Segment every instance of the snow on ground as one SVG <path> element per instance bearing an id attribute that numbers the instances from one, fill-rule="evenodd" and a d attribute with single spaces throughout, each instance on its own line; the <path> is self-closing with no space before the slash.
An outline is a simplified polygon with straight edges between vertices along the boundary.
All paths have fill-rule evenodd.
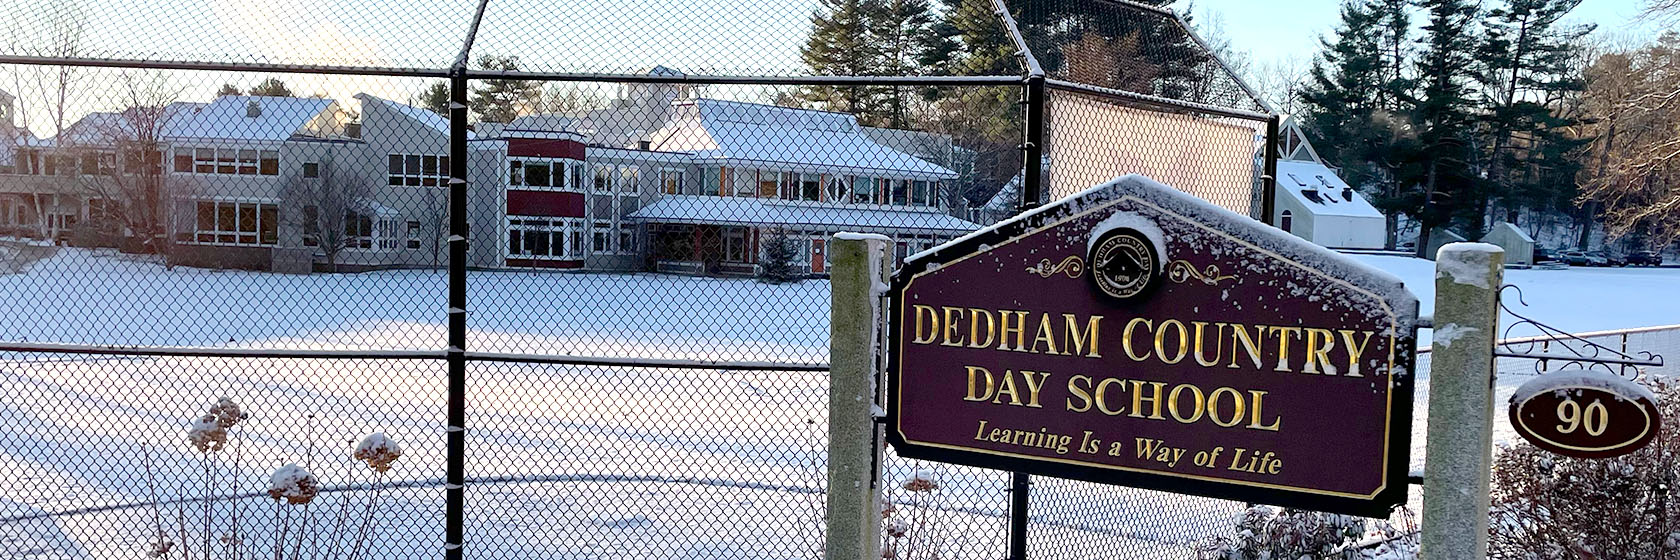
<path id="1" fill-rule="evenodd" d="M 0 371 L 0 558 L 141 558 L 155 531 L 153 499 L 260 493 L 275 466 L 304 464 L 326 485 L 310 523 L 329 521 L 346 496 L 359 505 L 374 474 L 349 456 L 363 436 L 382 431 L 405 453 L 382 480 L 381 510 L 368 544 L 375 559 L 434 555 L 441 546 L 444 364 L 426 361 L 337 361 L 146 358 L 7 354 Z M 826 373 L 693 370 L 474 363 L 469 371 L 469 552 L 483 558 L 810 558 L 820 544 Z M 292 348 L 438 348 L 443 340 L 444 275 L 434 270 L 299 276 L 162 267 L 116 255 L 72 249 L 35 264 L 26 274 L 0 276 L 0 340 Z M 477 272 L 470 274 L 470 348 L 487 351 L 817 362 L 826 360 L 827 282 L 774 286 L 743 280 L 664 276 Z M 1079 557 L 1152 558 L 1183 556 L 1199 540 L 1226 529 L 1243 504 L 1038 478 L 1034 494 L 1034 544 Z M 1511 270 L 1506 281 L 1523 286 L 1533 317 L 1571 331 L 1680 323 L 1680 303 L 1668 295 L 1680 269 Z M 1007 480 L 1000 472 L 888 459 L 888 484 L 901 483 L 914 467 L 933 467 L 942 486 L 936 506 L 951 558 L 1001 556 Z M 205 474 L 206 465 L 186 440 L 187 426 L 220 397 L 232 397 L 251 416 L 229 432 L 235 442 Z M 261 496 L 215 501 L 215 518 L 225 520 L 239 503 L 244 538 L 260 551 L 275 522 L 272 501 Z M 1393 257 L 1358 257 L 1402 277 L 1430 310 L 1433 263 Z M 202 514 L 202 503 L 156 509 L 166 529 Z M 1417 390 L 1414 465 L 1420 465 L 1427 382 Z M 1522 381 L 1524 364 L 1501 364 L 1500 402 Z"/>

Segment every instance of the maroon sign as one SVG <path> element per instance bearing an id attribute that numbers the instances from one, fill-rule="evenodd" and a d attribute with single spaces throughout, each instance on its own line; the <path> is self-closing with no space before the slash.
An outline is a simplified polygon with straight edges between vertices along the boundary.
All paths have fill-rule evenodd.
<path id="1" fill-rule="evenodd" d="M 1568 456 L 1587 458 L 1604 458 L 1622 455 L 1639 449 L 1655 438 L 1660 428 L 1660 414 L 1652 392 L 1632 381 L 1602 373 L 1548 374 L 1526 383 L 1512 395 L 1508 409 L 1509 419 L 1516 432 L 1541 449 Z"/>
<path id="2" fill-rule="evenodd" d="M 1382 516 L 1406 496 L 1417 301 L 1397 279 L 1290 235 L 1144 178 L 1130 175 L 911 258 L 893 278 L 889 324 L 889 440 L 903 456 L 1295 507 Z"/>

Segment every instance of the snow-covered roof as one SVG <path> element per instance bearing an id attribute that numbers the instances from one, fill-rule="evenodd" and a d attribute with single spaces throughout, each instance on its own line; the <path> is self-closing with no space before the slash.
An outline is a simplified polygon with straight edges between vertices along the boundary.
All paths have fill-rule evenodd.
<path id="1" fill-rule="evenodd" d="M 450 124 L 447 118 L 428 109 L 421 108 L 385 99 L 365 93 L 358 93 L 352 97 L 359 100 L 365 105 L 371 103 L 391 110 L 418 122 L 445 135 L 449 134 Z M 469 129 L 467 138 L 472 139 L 477 136 Z"/>
<path id="2" fill-rule="evenodd" d="M 311 130 L 311 123 L 325 114 L 338 111 L 337 102 L 331 99 L 260 96 L 229 96 L 219 97 L 198 111 L 195 117 L 172 123 L 166 127 L 164 136 L 171 139 L 224 139 L 254 141 L 283 141 L 295 135 L 317 136 L 342 132 L 330 129 L 340 124 L 336 122 L 321 123 L 332 126 L 326 129 Z M 260 112 L 256 117 L 247 116 L 252 101 Z"/>
<path id="3" fill-rule="evenodd" d="M 933 179 L 950 179 L 958 177 L 955 172 L 877 143 L 863 134 L 855 118 L 849 114 L 711 99 L 675 101 L 672 120 L 652 135 L 652 149 L 695 152 L 697 162 L 711 161 L 721 165 L 775 168 L 793 171 L 874 173 L 894 177 Z"/>
<path id="4" fill-rule="evenodd" d="M 204 107 L 204 103 L 176 102 L 163 107 L 160 113 L 155 115 L 142 114 L 138 111 L 156 111 L 156 108 L 132 108 L 119 112 L 95 112 L 89 113 L 68 126 L 58 136 L 47 138 L 27 138 L 19 144 L 34 147 L 109 146 L 119 140 L 133 140 L 137 138 L 137 126 L 155 126 L 154 136 L 161 138 L 170 127 L 190 119 L 194 113 Z"/>
<path id="5" fill-rule="evenodd" d="M 999 214 L 1007 214 L 1012 213 L 1019 209 L 1019 192 L 1024 178 L 1021 173 L 1017 173 L 1007 182 L 987 201 L 983 207 L 986 211 Z"/>
<path id="6" fill-rule="evenodd" d="M 870 231 L 905 231 L 963 233 L 980 228 L 977 224 L 931 210 L 899 210 L 876 207 L 849 207 L 746 198 L 691 195 L 667 195 L 628 216 L 647 222 L 693 224 L 759 226 L 793 226 L 823 228 L 849 228 Z"/>
<path id="7" fill-rule="evenodd" d="M 1317 162 L 1286 160 L 1277 161 L 1277 191 L 1280 196 L 1290 196 L 1317 215 L 1382 218 L 1383 214 L 1327 167 Z"/>

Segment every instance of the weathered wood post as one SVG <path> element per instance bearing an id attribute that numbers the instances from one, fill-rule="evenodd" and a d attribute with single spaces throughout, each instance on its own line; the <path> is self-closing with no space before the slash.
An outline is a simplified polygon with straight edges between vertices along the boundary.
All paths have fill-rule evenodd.
<path id="1" fill-rule="evenodd" d="M 1420 557 L 1434 560 L 1486 558 L 1492 445 L 1494 362 L 1493 353 L 1499 320 L 1498 295 L 1503 273 L 1503 250 L 1494 245 L 1481 243 L 1454 243 L 1443 246 L 1437 256 L 1436 290 L 1429 388 L 1427 444 Z"/>
<path id="2" fill-rule="evenodd" d="M 877 427 L 872 413 L 879 396 L 877 338 L 882 326 L 882 299 L 889 266 L 886 260 L 891 241 L 882 235 L 836 234 L 830 246 L 831 280 L 830 390 L 828 420 L 828 479 L 825 558 L 829 560 L 867 560 L 880 558 L 880 513 L 878 465 L 881 457 Z"/>

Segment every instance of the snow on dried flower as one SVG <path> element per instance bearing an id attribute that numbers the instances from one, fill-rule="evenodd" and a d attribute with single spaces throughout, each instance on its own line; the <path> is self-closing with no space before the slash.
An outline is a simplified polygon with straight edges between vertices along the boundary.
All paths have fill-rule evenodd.
<path id="1" fill-rule="evenodd" d="M 226 431 L 217 421 L 217 416 L 210 414 L 205 414 L 191 424 L 188 431 L 188 440 L 199 452 L 204 453 L 221 450 L 228 442 L 228 435 Z"/>
<path id="2" fill-rule="evenodd" d="M 320 483 L 314 475 L 305 469 L 295 464 L 288 464 L 276 470 L 271 477 L 268 493 L 275 500 L 283 499 L 291 504 L 306 504 L 312 501 L 320 492 Z"/>
<path id="3" fill-rule="evenodd" d="M 353 454 L 353 458 L 366 463 L 375 470 L 382 473 L 388 471 L 392 463 L 402 456 L 402 451 L 398 444 L 382 433 L 374 433 L 365 437 L 357 446 Z"/>

